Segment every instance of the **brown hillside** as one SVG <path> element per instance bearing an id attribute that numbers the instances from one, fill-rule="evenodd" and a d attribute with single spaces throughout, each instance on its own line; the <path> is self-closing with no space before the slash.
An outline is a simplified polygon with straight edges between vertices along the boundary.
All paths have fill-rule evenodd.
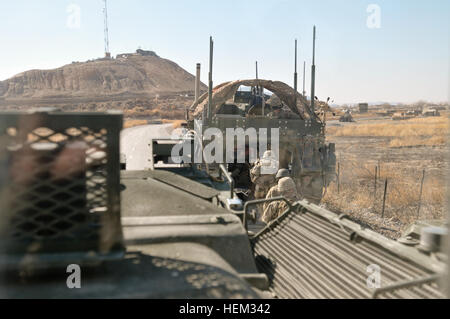
<path id="1" fill-rule="evenodd" d="M 109 60 L 103 59 L 79 63 L 74 63 L 52 70 L 33 70 L 22 73 L 4 81 L 0 81 L 0 98 L 8 100 L 46 98 L 64 99 L 71 98 L 87 98 L 92 97 L 106 99 L 110 96 L 131 96 L 136 94 L 150 96 L 192 92 L 194 88 L 195 77 L 170 60 L 164 59 L 154 55 L 142 55 L 137 54 Z M 202 91 L 207 88 L 202 83 Z"/>

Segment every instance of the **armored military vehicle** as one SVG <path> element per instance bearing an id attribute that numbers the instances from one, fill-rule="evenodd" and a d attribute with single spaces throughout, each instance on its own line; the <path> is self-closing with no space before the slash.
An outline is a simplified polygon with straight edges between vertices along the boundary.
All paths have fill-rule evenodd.
<path id="1" fill-rule="evenodd" d="M 0 297 L 5 298 L 315 298 L 439 298 L 446 259 L 440 248 L 444 235 L 443 231 L 427 230 L 427 240 L 405 244 L 387 239 L 353 222 L 350 218 L 326 210 L 306 200 L 290 203 L 282 215 L 255 234 L 248 233 L 249 207 L 259 201 L 248 201 L 242 205 L 226 167 L 220 164 L 223 179 L 209 175 L 208 171 L 191 164 L 171 165 L 170 160 L 170 145 L 157 140 L 149 145 L 149 160 L 154 164 L 150 170 L 127 171 L 119 152 L 119 134 L 122 124 L 122 115 L 114 113 L 65 113 L 54 110 L 40 110 L 26 113 L 14 112 L 0 113 Z"/>
<path id="2" fill-rule="evenodd" d="M 344 114 L 339 118 L 339 122 L 354 122 L 353 116 L 352 115 L 350 111 L 351 110 L 346 110 Z"/>
<path id="3" fill-rule="evenodd" d="M 49 108 L 27 113 L 13 112 L 0 114 L 0 298 L 253 298 L 259 295 L 252 287 L 264 288 L 267 282 L 266 277 L 257 271 L 247 234 L 239 218 L 218 205 L 218 191 L 168 171 L 124 171 L 126 159 L 119 153 L 119 134 L 122 127 L 123 115 L 114 113 L 64 113 Z M 80 287 L 76 288 L 77 280 L 70 282 L 69 275 L 78 268 Z"/>
<path id="4" fill-rule="evenodd" d="M 119 139 L 123 118 L 120 113 L 65 113 L 50 108 L 28 112 L 0 112 L 0 298 L 344 298 L 440 298 L 448 279 L 445 275 L 447 257 L 442 247 L 447 237 L 444 228 L 425 227 L 419 240 L 400 242 L 390 240 L 356 223 L 344 214 L 333 213 L 313 203 L 320 201 L 324 185 L 330 182 L 334 173 L 334 146 L 325 144 L 324 124 L 317 115 L 311 100 L 311 108 L 302 94 L 283 83 L 258 79 L 225 83 L 213 89 L 210 71 L 208 103 L 204 95 L 192 107 L 193 118 L 189 123 L 191 130 L 178 138 L 148 140 L 149 169 L 127 170 L 127 156 L 120 156 Z M 200 134 L 213 127 L 226 134 L 226 128 L 279 128 L 280 166 L 289 168 L 304 196 L 302 200 L 292 203 L 281 197 L 264 200 L 252 200 L 244 181 L 234 178 L 225 162 L 211 163 L 190 161 L 184 153 L 174 158 L 174 147 L 185 146 L 195 155 L 197 132 L 192 129 L 195 123 L 202 124 Z M 256 219 L 249 208 L 265 201 L 286 201 L 287 210 L 270 223 L 252 231 L 249 225 Z M 250 96 L 236 93 L 241 85 L 256 88 Z M 273 92 L 278 99 L 265 96 L 263 88 Z M 266 138 L 273 143 L 271 135 Z"/>
<path id="5" fill-rule="evenodd" d="M 309 103 L 305 95 L 300 94 L 297 89 L 297 41 L 295 41 L 295 58 L 294 89 L 282 82 L 258 79 L 258 66 L 256 62 L 256 79 L 234 81 L 223 83 L 213 88 L 212 78 L 213 52 L 213 41 L 210 37 L 210 63 L 208 92 L 199 97 L 193 104 L 187 114 L 188 126 L 200 139 L 201 146 L 205 141 L 205 132 L 211 129 L 219 130 L 224 141 L 234 139 L 233 135 L 242 135 L 246 138 L 245 142 L 245 150 L 240 150 L 238 145 L 234 151 L 226 148 L 226 143 L 223 144 L 223 157 L 215 160 L 215 165 L 209 165 L 208 170 L 219 170 L 218 165 L 228 163 L 228 171 L 235 170 L 241 170 L 240 176 L 233 181 L 242 189 L 251 191 L 253 186 L 248 175 L 249 170 L 243 165 L 230 165 L 228 156 L 230 152 L 236 152 L 235 161 L 240 156 L 236 153 L 245 153 L 247 165 L 252 161 L 251 155 L 256 153 L 260 158 L 266 149 L 270 149 L 276 156 L 279 163 L 279 168 L 289 169 L 299 191 L 304 198 L 312 202 L 319 203 L 327 186 L 335 178 L 335 144 L 325 144 L 325 120 L 320 119 L 320 114 L 330 110 L 327 103 L 320 102 L 315 95 L 315 26 L 314 29 L 313 60 L 311 83 L 311 98 Z M 255 140 L 252 144 L 252 131 Z M 246 91 L 239 90 L 242 88 L 250 89 Z M 242 129 L 238 134 L 235 129 Z"/>
<path id="6" fill-rule="evenodd" d="M 206 92 L 198 101 L 192 105 L 191 109 L 194 120 L 189 121 L 189 126 L 193 131 L 195 119 L 201 123 L 202 133 L 212 127 L 217 128 L 222 132 L 223 139 L 226 140 L 230 128 L 242 128 L 246 134 L 248 129 L 257 131 L 257 145 L 266 145 L 270 149 L 272 142 L 271 129 L 278 129 L 278 144 L 280 168 L 289 168 L 299 190 L 306 199 L 317 203 L 321 200 L 324 188 L 334 179 L 336 158 L 334 144 L 325 144 L 325 124 L 311 109 L 305 97 L 283 82 L 258 79 L 251 79 L 224 83 L 212 89 L 212 94 L 210 101 Z M 243 103 L 239 91 L 240 87 L 258 88 L 259 93 L 268 90 L 274 94 L 269 99 L 261 94 L 255 94 Z M 249 142 L 246 146 L 246 153 L 249 153 Z M 243 185 L 243 187 L 251 188 L 251 185 Z M 259 155 L 264 152 L 259 149 L 258 150 Z M 260 103 L 256 100 L 260 96 Z M 224 155 L 226 151 L 224 142 Z M 225 163 L 225 155 L 222 162 Z M 210 116 L 204 115 L 209 112 Z"/>

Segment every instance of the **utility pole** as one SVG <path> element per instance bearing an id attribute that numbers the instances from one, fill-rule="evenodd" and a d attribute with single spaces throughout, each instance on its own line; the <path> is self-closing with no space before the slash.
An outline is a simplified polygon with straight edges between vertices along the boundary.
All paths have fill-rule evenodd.
<path id="1" fill-rule="evenodd" d="M 315 67 L 315 51 L 316 31 L 316 26 L 314 26 L 313 31 L 313 46 L 312 65 L 311 84 L 311 110 L 314 114 L 315 112 Z"/>
<path id="2" fill-rule="evenodd" d="M 104 0 L 104 6 L 103 10 L 104 14 L 104 37 L 105 53 L 105 57 L 110 59 L 111 55 L 109 48 L 109 34 L 108 23 L 107 4 L 107 0 Z"/>

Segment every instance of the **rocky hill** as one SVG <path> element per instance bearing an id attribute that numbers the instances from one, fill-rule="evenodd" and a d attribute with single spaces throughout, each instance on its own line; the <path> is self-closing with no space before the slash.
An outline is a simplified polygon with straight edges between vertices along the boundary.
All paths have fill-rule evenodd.
<path id="1" fill-rule="evenodd" d="M 17 100 L 63 99 L 92 98 L 105 100 L 114 99 L 118 96 L 125 96 L 144 95 L 148 96 L 165 95 L 193 92 L 195 83 L 195 77 L 170 60 L 159 57 L 153 52 L 140 50 L 133 54 L 122 54 L 113 59 L 100 59 L 83 62 L 77 62 L 52 70 L 32 70 L 17 75 L 5 81 L 0 81 L 0 101 Z M 206 90 L 206 86 L 202 84 L 201 91 Z"/>

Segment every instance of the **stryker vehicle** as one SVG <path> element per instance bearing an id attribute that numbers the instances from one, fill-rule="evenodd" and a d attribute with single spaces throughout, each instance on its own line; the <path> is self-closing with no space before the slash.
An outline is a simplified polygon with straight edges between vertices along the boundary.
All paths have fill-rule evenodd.
<path id="1" fill-rule="evenodd" d="M 251 195 L 253 188 L 249 174 L 249 165 L 253 164 L 252 154 L 262 154 L 269 149 L 276 155 L 279 168 L 289 169 L 298 191 L 306 199 L 315 203 L 319 203 L 327 186 L 335 177 L 335 144 L 325 144 L 325 120 L 319 119 L 319 114 L 331 111 L 327 103 L 320 102 L 315 95 L 315 40 L 316 30 L 314 26 L 313 45 L 313 59 L 311 77 L 311 98 L 310 104 L 305 95 L 300 94 L 297 89 L 297 41 L 295 41 L 295 58 L 294 89 L 282 82 L 276 81 L 262 80 L 258 78 L 258 66 L 256 62 L 256 79 L 235 81 L 223 83 L 213 88 L 212 75 L 214 39 L 210 38 L 210 56 L 208 92 L 197 98 L 186 115 L 193 143 L 196 138 L 203 156 L 203 144 L 213 137 L 203 134 L 211 128 L 220 131 L 223 141 L 234 140 L 236 135 L 242 134 L 244 147 L 237 145 L 234 150 L 230 150 L 223 143 L 223 158 L 214 161 L 214 165 L 206 165 L 208 173 L 223 170 L 219 167 L 228 162 L 227 171 L 241 171 L 238 176 L 233 176 L 233 185 L 245 191 L 238 198 L 245 200 L 252 199 Z M 230 163 L 228 154 L 234 151 L 234 164 Z M 245 152 L 245 163 L 238 163 L 240 154 L 244 157 Z M 239 90 L 242 87 L 252 88 L 248 92 Z M 235 129 L 241 129 L 240 133 L 236 133 Z M 273 94 L 266 94 L 266 90 Z M 278 133 L 278 136 L 271 136 Z M 252 142 L 252 138 L 257 140 Z"/>
<path id="2" fill-rule="evenodd" d="M 154 165 L 151 170 L 127 171 L 119 150 L 119 135 L 122 125 L 122 115 L 114 113 L 64 113 L 54 110 L 42 110 L 25 113 L 16 112 L 0 113 L 0 298 L 321 298 L 441 298 L 441 291 L 447 282 L 444 278 L 446 257 L 441 248 L 446 236 L 443 228 L 425 227 L 419 240 L 402 243 L 385 238 L 341 215 L 328 211 L 306 200 L 288 204 L 288 209 L 278 218 L 255 234 L 247 231 L 250 218 L 249 207 L 262 201 L 240 201 L 225 165 L 220 165 L 222 178 L 212 176 L 195 164 L 163 165 L 170 145 L 150 142 L 149 156 Z"/>
<path id="3" fill-rule="evenodd" d="M 231 128 L 254 129 L 257 133 L 258 145 L 272 145 L 272 137 L 270 133 L 273 128 L 279 129 L 279 168 L 286 168 L 291 170 L 291 175 L 296 182 L 298 189 L 305 198 L 312 202 L 320 203 L 324 188 L 335 178 L 335 165 L 336 161 L 334 144 L 325 144 L 325 124 L 311 109 L 305 97 L 283 82 L 255 79 L 223 83 L 212 90 L 212 96 L 210 101 L 206 92 L 191 108 L 194 118 L 201 122 L 202 133 L 211 127 L 218 128 L 222 133 L 224 141 L 227 137 L 227 129 Z M 243 101 L 239 89 L 241 87 L 252 87 L 253 91 L 262 92 L 254 95 L 251 99 Z M 270 99 L 262 94 L 265 89 L 274 93 Z M 194 119 L 187 124 L 194 131 Z M 225 163 L 226 146 L 224 142 L 224 158 L 222 163 Z M 241 185 L 251 190 L 252 185 Z M 249 142 L 246 146 L 246 153 L 249 153 Z M 264 134 L 261 135 L 261 129 L 265 129 Z M 263 153 L 258 148 L 257 153 Z M 212 114 L 208 117 L 204 114 Z"/>

